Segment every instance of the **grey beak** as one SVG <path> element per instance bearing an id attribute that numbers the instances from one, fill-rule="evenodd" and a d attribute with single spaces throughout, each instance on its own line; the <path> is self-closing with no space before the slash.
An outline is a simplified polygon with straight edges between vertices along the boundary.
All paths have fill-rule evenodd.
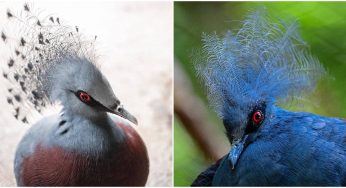
<path id="1" fill-rule="evenodd" d="M 137 119 L 126 110 L 124 108 L 120 107 L 115 110 L 111 112 L 121 117 L 128 120 L 136 125 L 138 125 L 138 123 Z"/>
<path id="2" fill-rule="evenodd" d="M 247 144 L 246 145 L 247 138 L 248 140 L 248 135 L 244 135 L 242 138 L 236 141 L 232 144 L 231 149 L 228 155 L 228 160 L 230 161 L 232 170 L 234 169 L 243 151 Z"/>

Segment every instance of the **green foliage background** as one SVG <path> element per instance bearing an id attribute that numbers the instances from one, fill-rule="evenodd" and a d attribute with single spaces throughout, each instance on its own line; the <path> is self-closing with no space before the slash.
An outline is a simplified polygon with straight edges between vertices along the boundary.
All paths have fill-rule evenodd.
<path id="1" fill-rule="evenodd" d="M 181 64 L 190 77 L 197 95 L 203 98 L 207 104 L 201 84 L 196 78 L 192 64 L 190 55 L 194 49 L 200 49 L 202 45 L 201 40 L 201 34 L 205 32 L 209 33 L 213 32 L 222 33 L 227 30 L 231 30 L 239 28 L 240 23 L 248 13 L 262 7 L 266 7 L 269 15 L 275 17 L 285 20 L 297 20 L 300 24 L 300 31 L 306 42 L 310 45 L 312 53 L 316 56 L 328 71 L 328 78 L 322 81 L 316 91 L 303 106 L 287 105 L 290 110 L 308 111 L 327 116 L 346 117 L 346 2 L 174 2 L 174 51 L 175 57 Z M 204 157 L 201 152 L 197 149 L 192 140 L 181 125 L 179 119 L 175 117 L 174 130 L 175 133 L 174 138 L 175 142 L 174 147 L 174 184 L 177 186 L 189 186 L 195 177 L 212 162 Z M 210 118 L 215 121 L 215 129 L 223 129 L 221 122 L 218 120 L 214 112 L 210 109 Z"/>

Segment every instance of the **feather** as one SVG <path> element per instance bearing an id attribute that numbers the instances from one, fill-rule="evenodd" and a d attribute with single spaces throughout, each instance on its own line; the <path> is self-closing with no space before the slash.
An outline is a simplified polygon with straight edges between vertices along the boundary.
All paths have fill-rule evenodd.
<path id="1" fill-rule="evenodd" d="M 272 22 L 263 9 L 249 14 L 243 22 L 241 28 L 236 32 L 227 31 L 224 35 L 210 34 L 203 34 L 203 49 L 196 55 L 195 66 L 199 76 L 203 81 L 207 91 L 209 101 L 221 118 L 227 116 L 227 109 L 231 109 L 235 107 L 245 105 L 251 99 L 262 100 L 269 104 L 274 103 L 279 100 L 284 100 L 290 97 L 299 97 L 305 92 L 313 90 L 317 82 L 326 72 L 317 59 L 311 55 L 309 48 L 300 36 L 298 32 L 298 24 L 295 22 L 288 24 L 282 21 Z"/>
<path id="2" fill-rule="evenodd" d="M 50 96 L 53 91 L 56 77 L 52 74 L 63 74 L 57 73 L 53 71 L 65 71 L 56 69 L 57 65 L 68 62 L 66 59 L 83 59 L 87 63 L 93 64 L 95 62 L 94 47 L 94 40 L 87 40 L 81 33 L 76 31 L 74 27 L 62 24 L 63 21 L 57 18 L 57 22 L 52 21 L 53 17 L 40 18 L 35 13 L 34 9 L 25 3 L 23 10 L 17 16 L 9 10 L 6 13 L 9 19 L 4 29 L 1 33 L 2 40 L 6 41 L 6 45 L 16 54 L 7 58 L 9 71 L 4 71 L 6 78 L 10 78 L 15 80 L 9 80 L 10 87 L 14 90 L 8 93 L 9 99 L 13 98 L 17 100 L 10 100 L 9 103 L 19 103 L 12 106 L 16 109 L 18 105 L 22 108 L 34 109 L 39 112 L 48 104 L 52 104 L 55 100 Z M 21 121 L 27 122 L 27 116 L 23 114 Z"/>

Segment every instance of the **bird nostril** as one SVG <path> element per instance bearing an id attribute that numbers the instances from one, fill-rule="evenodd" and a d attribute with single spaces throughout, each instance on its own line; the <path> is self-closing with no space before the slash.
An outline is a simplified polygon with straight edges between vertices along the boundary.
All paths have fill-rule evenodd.
<path id="1" fill-rule="evenodd" d="M 116 111 L 118 111 L 116 110 L 120 107 L 119 106 L 118 104 L 114 104 L 110 106 L 109 105 L 109 109 Z"/>

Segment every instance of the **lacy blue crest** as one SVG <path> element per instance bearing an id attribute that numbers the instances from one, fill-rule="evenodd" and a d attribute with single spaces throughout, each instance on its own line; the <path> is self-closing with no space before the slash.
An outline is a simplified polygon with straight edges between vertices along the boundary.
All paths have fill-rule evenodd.
<path id="1" fill-rule="evenodd" d="M 254 101 L 262 100 L 269 104 L 273 104 L 278 100 L 284 100 L 290 97 L 294 98 L 299 97 L 303 93 L 314 89 L 318 80 L 325 74 L 325 70 L 319 62 L 318 59 L 311 55 L 309 48 L 298 32 L 298 24 L 295 22 L 289 24 L 280 20 L 275 22 L 267 16 L 264 11 L 258 11 L 248 15 L 242 23 L 241 28 L 236 32 L 227 31 L 224 35 L 212 34 L 203 34 L 203 48 L 196 60 L 196 68 L 199 76 L 203 81 L 207 90 L 208 98 L 210 103 L 222 118 L 228 115 L 230 109 L 237 110 L 233 107 L 246 106 L 249 100 Z"/>

